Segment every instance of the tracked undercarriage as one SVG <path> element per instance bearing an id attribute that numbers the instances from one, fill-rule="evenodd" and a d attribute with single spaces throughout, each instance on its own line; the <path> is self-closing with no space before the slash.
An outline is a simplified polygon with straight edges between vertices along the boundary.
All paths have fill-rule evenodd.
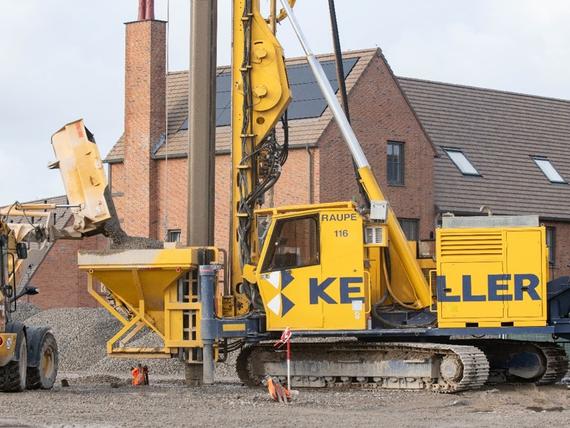
<path id="1" fill-rule="evenodd" d="M 560 381 L 567 373 L 569 364 L 567 355 L 564 349 L 554 343 L 544 342 L 533 342 L 493 339 L 482 339 L 468 343 L 479 348 L 485 353 L 490 365 L 490 371 L 488 383 L 534 383 L 538 385 L 554 384 Z"/>
<path id="2" fill-rule="evenodd" d="M 377 343 L 344 342 L 328 343 L 294 343 L 292 365 L 292 388 L 309 387 L 313 388 L 334 387 L 354 387 L 421 390 L 450 393 L 479 388 L 487 383 L 530 382 L 543 385 L 560 381 L 568 369 L 568 359 L 563 349 L 551 343 L 487 340 L 480 340 L 476 342 L 458 341 L 450 343 L 401 343 L 397 342 Z M 276 377 L 284 382 L 286 378 L 286 366 L 284 353 L 276 352 L 272 344 L 256 344 L 244 348 L 238 358 L 237 371 L 240 378 L 247 386 L 258 386 L 267 375 Z"/>

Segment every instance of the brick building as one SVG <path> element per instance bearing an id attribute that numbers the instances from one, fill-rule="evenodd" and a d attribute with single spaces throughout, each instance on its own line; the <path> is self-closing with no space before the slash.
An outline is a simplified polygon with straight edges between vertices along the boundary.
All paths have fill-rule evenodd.
<path id="1" fill-rule="evenodd" d="M 434 165 L 434 202 L 438 213 L 452 212 L 461 215 L 481 214 L 481 210 L 497 215 L 535 214 L 540 216 L 540 221 L 547 226 L 547 239 L 550 249 L 551 278 L 570 274 L 570 185 L 570 154 L 568 147 L 570 140 L 570 101 L 473 87 L 412 79 L 399 78 L 399 82 L 438 150 Z"/>
<path id="2" fill-rule="evenodd" d="M 443 212 L 465 215 L 480 214 L 481 208 L 494 214 L 539 214 L 548 227 L 549 242 L 552 249 L 552 275 L 569 274 L 567 248 L 570 244 L 570 190 L 565 178 L 570 177 L 570 160 L 566 148 L 570 127 L 570 102 L 566 101 L 413 79 L 396 77 L 379 49 L 347 52 L 344 57 L 352 124 L 376 175 L 410 239 L 430 240 Z M 153 20 L 126 23 L 125 131 L 106 158 L 113 196 L 125 230 L 131 234 L 173 240 L 186 238 L 186 196 L 188 129 L 188 72 L 165 73 L 165 22 Z M 290 143 L 289 157 L 275 191 L 275 205 L 326 202 L 352 199 L 357 193 L 350 157 L 335 123 L 303 59 L 294 58 L 286 60 L 294 99 L 289 111 Z M 101 237 L 95 242 L 58 242 L 48 251 L 42 264 L 32 276 L 32 283 L 44 285 L 43 306 L 74 306 L 95 304 L 85 292 L 85 278 L 77 271 L 75 253 L 80 245 L 100 247 L 106 245 Z M 219 67 L 217 86 L 216 181 L 216 246 L 228 248 L 230 168 L 229 90 L 231 83 L 228 67 Z M 320 55 L 322 62 L 333 87 L 337 86 L 332 55 Z M 278 138 L 284 138 L 279 127 Z M 77 290 L 75 298 L 69 290 Z"/>
<path id="3" fill-rule="evenodd" d="M 388 174 L 380 174 L 379 179 L 399 217 L 410 221 L 410 228 L 423 239 L 428 239 L 433 230 L 433 161 L 435 149 L 400 89 L 398 83 L 380 52 L 375 50 L 346 53 L 345 62 L 352 66 L 347 74 L 347 85 L 352 103 L 353 126 L 375 170 L 386 171 L 386 149 L 388 141 L 399 147 L 405 144 L 405 175 L 388 184 Z M 156 139 L 150 150 L 138 154 L 132 170 L 129 158 L 130 146 L 138 146 L 139 138 L 130 136 L 128 130 L 106 158 L 109 165 L 111 187 L 120 217 L 127 232 L 136 235 L 145 235 L 148 230 L 151 237 L 161 239 L 180 230 L 183 241 L 186 234 L 186 179 L 188 135 L 187 120 L 188 74 L 184 72 L 169 74 L 167 81 L 169 124 L 168 143 L 165 138 Z M 311 87 L 316 85 L 303 59 L 287 60 L 295 102 L 291 105 L 289 122 L 290 146 L 288 159 L 275 190 L 275 205 L 284 205 L 349 200 L 357 194 L 351 160 L 340 133 L 323 99 L 316 98 Z M 218 108 L 216 172 L 216 246 L 228 247 L 230 176 L 230 128 L 224 121 L 224 109 Z M 139 207 L 141 187 L 147 189 L 146 197 L 154 191 L 150 217 L 135 216 L 136 222 L 129 221 L 129 207 Z M 218 81 L 218 99 L 227 87 L 223 81 L 229 81 L 229 70 L 220 67 Z M 149 165 L 156 170 L 156 179 L 152 184 L 146 185 L 147 175 L 140 172 L 140 165 Z M 319 58 L 334 77 L 333 56 L 326 55 Z M 151 111 L 144 103 L 138 111 Z M 127 100 L 131 90 L 127 76 Z M 301 98 L 308 93 L 311 100 Z M 126 110 L 126 123 L 130 113 Z M 150 117 L 147 122 L 156 120 Z"/>

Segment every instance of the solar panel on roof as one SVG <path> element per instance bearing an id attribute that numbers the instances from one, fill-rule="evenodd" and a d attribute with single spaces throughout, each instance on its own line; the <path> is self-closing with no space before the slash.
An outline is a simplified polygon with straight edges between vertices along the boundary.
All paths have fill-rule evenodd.
<path id="1" fill-rule="evenodd" d="M 287 72 L 293 98 L 288 110 L 288 119 L 303 119 L 320 117 L 328 106 L 307 63 L 287 66 Z M 216 84 L 216 126 L 228 126 L 231 122 L 231 74 L 228 72 L 218 74 Z M 334 61 L 326 61 L 321 63 L 328 79 L 334 91 L 338 91 L 338 82 L 336 76 L 336 66 Z M 352 70 L 354 66 L 357 62 L 359 58 L 352 58 L 343 60 L 345 79 Z M 188 119 L 186 119 L 179 130 L 188 130 Z"/>

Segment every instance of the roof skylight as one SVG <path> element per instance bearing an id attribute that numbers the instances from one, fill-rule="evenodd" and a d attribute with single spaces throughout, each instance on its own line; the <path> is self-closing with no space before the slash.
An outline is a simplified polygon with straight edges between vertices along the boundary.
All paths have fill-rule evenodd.
<path id="1" fill-rule="evenodd" d="M 465 155 L 462 151 L 458 149 L 444 148 L 444 150 L 451 160 L 463 175 L 474 176 L 480 176 L 480 174 L 470 161 L 469 161 Z"/>
<path id="2" fill-rule="evenodd" d="M 567 183 L 554 167 L 551 162 L 551 161 L 546 158 L 540 157 L 532 157 L 532 158 L 536 164 L 551 183 L 559 183 L 563 184 Z"/>

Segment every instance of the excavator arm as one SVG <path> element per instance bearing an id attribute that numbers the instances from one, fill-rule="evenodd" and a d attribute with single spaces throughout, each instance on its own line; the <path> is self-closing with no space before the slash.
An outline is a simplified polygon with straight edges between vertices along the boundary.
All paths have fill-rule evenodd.
<path id="1" fill-rule="evenodd" d="M 52 144 L 57 160 L 48 166 L 52 169 L 60 169 L 69 204 L 61 205 L 50 203 L 16 203 L 0 209 L 0 240 L 1 258 L 0 263 L 2 292 L 0 294 L 0 304 L 7 312 L 12 302 L 17 299 L 16 288 L 27 253 L 28 244 L 34 242 L 42 248 L 48 243 L 60 239 L 77 239 L 105 232 L 106 223 L 112 218 L 112 201 L 109 205 L 110 198 L 101 158 L 93 137 L 81 119 L 66 125 L 52 136 Z M 52 214 L 58 209 L 70 209 L 73 215 L 73 222 L 71 226 L 57 227 L 52 220 Z M 4 321 L 0 321 L 0 331 Z M 12 221 L 23 218 L 23 221 Z"/>

